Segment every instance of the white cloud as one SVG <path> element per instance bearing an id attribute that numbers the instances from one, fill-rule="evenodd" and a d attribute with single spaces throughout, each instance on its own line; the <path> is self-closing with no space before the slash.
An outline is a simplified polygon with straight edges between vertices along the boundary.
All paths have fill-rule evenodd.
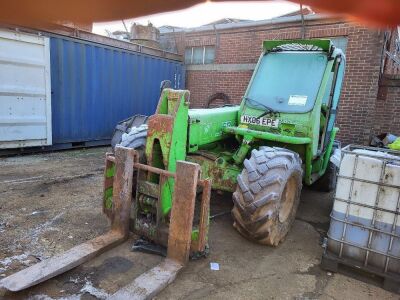
<path id="1" fill-rule="evenodd" d="M 255 2 L 249 1 L 240 1 L 236 2 L 207 2 L 182 10 L 146 16 L 128 20 L 124 20 L 129 29 L 133 22 L 141 23 L 146 25 L 149 21 L 157 27 L 165 25 L 169 25 L 183 27 L 196 27 L 202 25 L 224 18 L 233 18 L 255 20 L 260 20 L 273 18 L 299 9 L 299 5 L 286 1 L 259 1 Z M 121 20 L 107 23 L 95 23 L 93 27 L 93 32 L 100 34 L 105 34 L 106 29 L 111 31 L 120 30 L 125 30 Z"/>

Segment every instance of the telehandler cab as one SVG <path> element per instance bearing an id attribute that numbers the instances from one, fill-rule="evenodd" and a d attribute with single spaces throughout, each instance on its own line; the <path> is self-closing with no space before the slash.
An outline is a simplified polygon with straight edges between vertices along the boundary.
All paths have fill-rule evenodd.
<path id="1" fill-rule="evenodd" d="M 190 256 L 194 258 L 207 254 L 207 238 L 209 218 L 209 205 L 211 189 L 232 192 L 234 205 L 232 212 L 235 228 L 245 237 L 262 244 L 276 246 L 284 239 L 294 219 L 299 201 L 302 184 L 310 185 L 316 182 L 326 190 L 332 188 L 335 181 L 335 169 L 329 162 L 338 129 L 334 125 L 345 68 L 345 58 L 341 50 L 334 47 L 330 40 L 276 40 L 263 42 L 263 50 L 240 106 L 231 106 L 209 109 L 189 109 L 189 91 L 181 90 L 163 89 L 154 115 L 148 117 L 136 116 L 118 125 L 126 131 L 114 152 L 106 155 L 103 210 L 111 222 L 111 231 L 49 259 L 0 280 L 0 289 L 19 291 L 44 281 L 73 268 L 128 238 L 129 228 L 135 233 L 167 248 L 167 259 L 109 297 L 111 299 L 150 299 L 174 279 L 177 273 L 187 262 Z M 196 201 L 196 192 L 203 192 L 200 201 Z"/>

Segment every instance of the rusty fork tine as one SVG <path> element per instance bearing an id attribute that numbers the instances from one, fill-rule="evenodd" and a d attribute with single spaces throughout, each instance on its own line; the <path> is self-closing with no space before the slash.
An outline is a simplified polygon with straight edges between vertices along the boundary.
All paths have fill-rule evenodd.
<path id="1" fill-rule="evenodd" d="M 179 271 L 185 266 L 189 259 L 192 227 L 193 223 L 197 184 L 200 165 L 183 161 L 177 161 L 175 190 L 171 212 L 171 216 L 168 241 L 168 249 L 167 258 L 157 266 L 151 269 L 134 280 L 129 284 L 118 291 L 108 299 L 118 300 L 131 299 L 151 299 L 175 279 Z"/>
<path id="2" fill-rule="evenodd" d="M 74 247 L 63 253 L 50 258 L 13 274 L 5 278 L 0 281 L 0 288 L 4 288 L 12 292 L 20 291 L 45 281 L 74 268 L 96 256 L 123 241 L 125 237 L 117 232 L 109 232 L 87 242 Z"/>
<path id="3" fill-rule="evenodd" d="M 111 224 L 111 230 L 105 234 L 72 248 L 65 252 L 20 271 L 5 278 L 0 281 L 0 288 L 4 288 L 10 291 L 19 291 L 40 283 L 67 271 L 89 260 L 97 255 L 122 242 L 127 239 L 129 232 L 129 222 L 132 193 L 132 183 L 134 156 L 135 151 L 131 149 L 121 147 L 117 147 L 115 157 L 116 170 L 114 178 L 113 189 L 113 210 Z"/>
<path id="4" fill-rule="evenodd" d="M 208 209 L 211 186 L 211 181 L 199 179 L 200 165 L 183 161 L 177 161 L 176 174 L 157 169 L 161 176 L 173 176 L 176 180 L 169 230 L 167 258 L 158 265 L 138 277 L 129 284 L 112 295 L 108 299 L 148 299 L 153 297 L 175 279 L 178 273 L 187 263 L 189 259 L 196 195 L 197 184 L 203 185 L 204 190 L 201 209 L 203 218 L 200 230 L 202 234 L 200 247 L 204 247 L 207 224 Z M 129 220 L 131 207 L 133 170 L 135 165 L 141 165 L 135 162 L 136 151 L 127 148 L 117 147 L 114 160 L 116 168 L 113 185 L 113 201 L 111 225 L 111 231 L 87 242 L 74 247 L 67 251 L 7 277 L 0 281 L 0 288 L 4 288 L 10 291 L 19 291 L 42 282 L 69 270 L 83 263 L 123 241 L 129 236 Z"/>

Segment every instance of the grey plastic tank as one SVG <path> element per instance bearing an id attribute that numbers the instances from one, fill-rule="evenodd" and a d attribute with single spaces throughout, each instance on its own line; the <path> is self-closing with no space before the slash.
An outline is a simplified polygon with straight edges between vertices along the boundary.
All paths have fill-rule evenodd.
<path id="1" fill-rule="evenodd" d="M 400 184 L 400 153 L 396 151 L 350 145 L 343 149 L 332 213 L 330 227 L 328 233 L 328 239 L 327 248 L 329 252 L 334 254 L 341 258 L 354 260 L 366 267 L 372 267 L 382 272 L 400 274 L 400 220 L 399 216 Z"/>

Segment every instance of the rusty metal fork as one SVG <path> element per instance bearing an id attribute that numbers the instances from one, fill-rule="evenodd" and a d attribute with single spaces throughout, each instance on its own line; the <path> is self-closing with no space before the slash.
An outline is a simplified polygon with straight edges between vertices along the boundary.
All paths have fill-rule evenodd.
<path id="1" fill-rule="evenodd" d="M 144 273 L 138 277 L 131 283 L 121 289 L 109 298 L 114 300 L 135 299 L 151 299 L 175 279 L 179 271 L 188 263 L 191 243 L 191 236 L 194 214 L 196 191 L 200 169 L 198 164 L 182 161 L 177 161 L 175 188 L 169 229 L 167 258 L 155 267 Z"/>
<path id="2" fill-rule="evenodd" d="M 108 232 L 85 243 L 78 245 L 65 252 L 45 260 L 11 275 L 5 278 L 0 281 L 0 288 L 15 292 L 25 289 L 40 283 L 65 272 L 87 261 L 112 247 L 116 246 L 128 238 L 129 232 L 129 217 L 132 200 L 132 182 L 134 158 L 135 150 L 122 147 L 117 147 L 115 151 L 115 164 L 116 168 L 113 185 L 113 217 L 111 221 L 111 230 Z"/>
<path id="3" fill-rule="evenodd" d="M 204 250 L 208 228 L 208 217 L 211 186 L 211 180 L 200 180 L 200 165 L 184 161 L 177 161 L 176 173 L 166 174 L 175 178 L 175 188 L 169 228 L 167 258 L 158 265 L 136 278 L 132 282 L 109 297 L 109 299 L 149 299 L 153 297 L 175 279 L 178 273 L 188 263 L 191 246 L 191 236 L 193 224 L 197 184 L 203 186 L 203 193 L 201 211 L 201 219 L 199 229 L 200 240 L 195 246 L 195 250 Z M 107 214 L 111 220 L 111 230 L 105 234 L 73 248 L 65 252 L 27 268 L 7 277 L 0 281 L 0 288 L 12 291 L 19 291 L 40 283 L 67 271 L 89 260 L 99 254 L 127 239 L 129 232 L 129 222 L 132 199 L 132 187 L 133 169 L 139 167 L 158 172 L 167 172 L 156 168 L 138 164 L 135 160 L 137 154 L 135 150 L 116 146 L 115 158 L 109 158 L 114 162 L 116 167 L 113 184 L 113 207 Z"/>

